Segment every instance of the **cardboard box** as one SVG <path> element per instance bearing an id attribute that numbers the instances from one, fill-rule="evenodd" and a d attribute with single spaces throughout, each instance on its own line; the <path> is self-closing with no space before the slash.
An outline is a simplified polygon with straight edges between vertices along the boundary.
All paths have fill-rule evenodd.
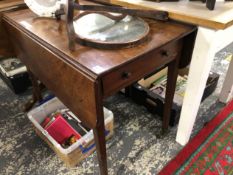
<path id="1" fill-rule="evenodd" d="M 67 148 L 64 148 L 52 137 L 49 134 L 41 125 L 41 124 L 48 115 L 58 110 L 58 109 L 62 109 L 65 108 L 64 104 L 59 100 L 56 97 L 36 108 L 31 111 L 27 114 L 29 119 L 32 123 L 36 132 L 56 153 L 65 163 L 68 167 L 72 167 L 76 165 L 95 151 L 95 147 L 93 131 L 91 130 L 85 135 L 78 140 L 73 144 Z M 106 139 L 109 139 L 113 134 L 113 113 L 109 110 L 105 108 L 104 109 L 105 125 L 105 129 Z"/>

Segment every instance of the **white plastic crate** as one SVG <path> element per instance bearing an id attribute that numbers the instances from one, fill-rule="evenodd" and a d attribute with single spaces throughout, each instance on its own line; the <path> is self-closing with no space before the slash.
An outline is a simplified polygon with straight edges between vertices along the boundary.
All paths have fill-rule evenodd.
<path id="1" fill-rule="evenodd" d="M 67 165 L 72 166 L 76 165 L 77 163 L 92 153 L 95 149 L 95 147 L 93 131 L 91 130 L 85 135 L 78 140 L 74 144 L 67 148 L 63 148 L 54 138 L 50 136 L 48 132 L 40 125 L 44 120 L 47 116 L 56 111 L 59 109 L 65 109 L 65 105 L 56 97 L 36 108 L 32 110 L 27 114 L 29 119 L 33 124 L 38 135 L 49 144 L 50 147 L 57 153 L 60 158 L 64 160 Z M 105 108 L 104 109 L 105 126 L 106 138 L 108 138 L 113 135 L 113 113 L 109 110 Z M 73 157 L 74 155 L 74 151 L 76 156 L 80 155 L 80 157 L 75 159 Z"/>

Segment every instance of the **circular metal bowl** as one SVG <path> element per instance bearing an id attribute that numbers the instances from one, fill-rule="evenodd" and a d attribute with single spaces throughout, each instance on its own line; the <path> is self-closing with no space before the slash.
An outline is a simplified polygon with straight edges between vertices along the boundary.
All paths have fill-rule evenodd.
<path id="1" fill-rule="evenodd" d="M 141 42 L 145 39 L 148 34 L 150 29 L 148 24 L 142 19 L 137 17 L 127 16 L 120 21 L 116 21 L 109 18 L 103 15 L 95 13 L 91 13 L 83 16 L 80 18 L 74 21 L 74 28 L 78 41 L 85 45 L 92 46 L 99 48 L 110 48 L 129 47 Z"/>

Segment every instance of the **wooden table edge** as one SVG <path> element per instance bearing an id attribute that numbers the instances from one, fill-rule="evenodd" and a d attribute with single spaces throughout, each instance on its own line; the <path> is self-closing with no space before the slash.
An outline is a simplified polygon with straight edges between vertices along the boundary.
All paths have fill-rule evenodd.
<path id="1" fill-rule="evenodd" d="M 89 78 L 90 80 L 94 81 L 94 80 L 96 81 L 98 76 L 93 72 L 84 68 L 82 65 L 75 61 L 73 61 L 69 59 L 66 59 L 70 56 L 62 52 L 56 48 L 45 41 L 41 40 L 40 38 L 36 36 L 26 29 L 19 24 L 13 21 L 5 14 L 3 14 L 3 21 L 6 21 L 10 24 L 14 26 L 19 30 L 24 33 L 31 37 L 31 38 L 37 42 L 42 45 L 44 45 L 51 50 L 55 51 L 54 52 L 54 54 L 56 49 L 57 56 L 65 58 L 64 61 L 68 64 L 72 66 L 73 68 L 78 69 L 79 69 L 84 76 Z"/>
<path id="2" fill-rule="evenodd" d="M 214 22 L 210 20 L 206 19 L 202 19 L 198 17 L 191 17 L 185 14 L 179 13 L 181 14 L 178 14 L 174 12 L 168 12 L 169 14 L 169 18 L 179 21 L 188 23 L 205 27 L 217 30 L 221 30 L 225 29 L 230 26 L 233 25 L 233 20 L 230 21 L 226 23 L 216 22 Z M 119 0 L 110 0 L 111 4 L 118 5 L 130 8 L 151 9 L 149 10 L 163 10 L 163 9 L 151 7 L 149 7 L 143 4 L 134 4 L 132 3 Z M 196 21 L 194 22 L 189 22 L 191 21 Z"/>
<path id="3" fill-rule="evenodd" d="M 2 9 L 5 9 L 10 8 L 14 6 L 26 5 L 25 4 L 23 0 L 19 0 L 12 2 L 5 2 L 8 0 L 3 0 L 5 1 L 0 1 L 0 13 Z"/>

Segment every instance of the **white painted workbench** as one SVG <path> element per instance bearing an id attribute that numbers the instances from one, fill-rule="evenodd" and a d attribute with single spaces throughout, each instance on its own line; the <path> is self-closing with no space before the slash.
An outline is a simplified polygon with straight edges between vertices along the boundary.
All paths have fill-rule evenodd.
<path id="1" fill-rule="evenodd" d="M 189 72 L 187 88 L 184 100 L 180 118 L 176 140 L 179 144 L 185 145 L 189 140 L 199 107 L 209 73 L 216 52 L 225 47 L 233 41 L 233 2 L 216 2 L 215 9 L 214 11 L 209 11 L 203 3 L 199 2 L 180 1 L 178 2 L 162 2 L 160 3 L 142 0 L 111 0 L 111 3 L 134 8 L 142 8 L 162 10 L 169 12 L 169 17 L 173 19 L 198 25 L 198 31 Z M 232 97 L 233 93 L 233 60 L 232 58 L 219 99 L 226 104 Z"/>

